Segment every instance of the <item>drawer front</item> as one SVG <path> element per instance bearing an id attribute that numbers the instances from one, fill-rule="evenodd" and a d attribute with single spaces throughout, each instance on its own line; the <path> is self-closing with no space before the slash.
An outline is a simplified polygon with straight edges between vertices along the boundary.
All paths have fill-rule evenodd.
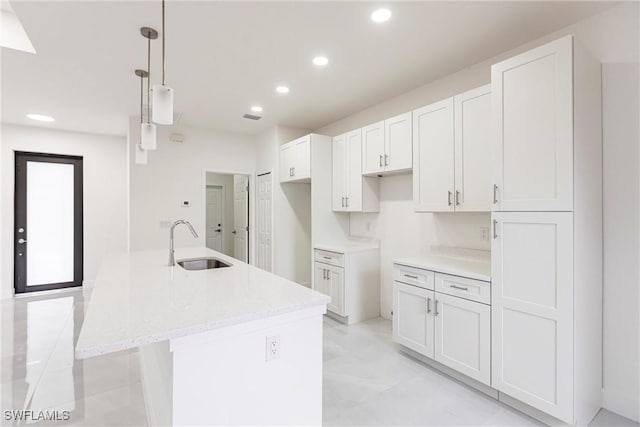
<path id="1" fill-rule="evenodd" d="M 344 267 L 344 254 L 317 249 L 315 251 L 315 260 L 321 262 L 341 267 Z"/>
<path id="2" fill-rule="evenodd" d="M 394 264 L 394 280 L 419 287 L 425 289 L 434 290 L 434 272 L 398 264 Z"/>
<path id="3" fill-rule="evenodd" d="M 490 305 L 491 301 L 490 297 L 491 291 L 490 283 L 482 281 L 455 276 L 437 273 L 435 275 L 435 290 L 439 292 Z"/>

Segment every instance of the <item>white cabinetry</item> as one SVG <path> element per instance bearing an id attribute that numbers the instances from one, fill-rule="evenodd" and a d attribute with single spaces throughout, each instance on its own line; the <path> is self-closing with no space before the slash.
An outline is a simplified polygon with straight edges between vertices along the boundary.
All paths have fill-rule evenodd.
<path id="1" fill-rule="evenodd" d="M 378 197 L 379 185 L 378 179 L 374 177 L 363 177 L 362 172 L 362 128 L 334 137 L 332 148 L 332 205 L 334 211 L 351 212 L 379 212 L 379 201 Z"/>
<path id="2" fill-rule="evenodd" d="M 439 212 L 466 211 L 491 211 L 491 166 L 490 162 L 491 110 L 490 85 L 481 87 L 413 111 L 413 157 L 414 203 L 416 211 Z"/>
<path id="3" fill-rule="evenodd" d="M 424 270 L 395 263 L 394 268 L 393 301 L 393 339 L 398 343 L 486 385 L 491 384 L 491 311 L 489 295 L 490 284 L 486 282 Z"/>
<path id="4" fill-rule="evenodd" d="M 493 277 L 492 296 L 492 384 L 500 393 L 569 424 L 588 424 L 601 407 L 602 341 L 602 199 L 600 81 L 600 66 L 568 36 L 492 66 L 494 122 L 497 131 L 495 153 L 496 202 L 493 209 L 492 272 Z"/>
<path id="5" fill-rule="evenodd" d="M 324 245 L 314 250 L 315 268 L 313 288 L 331 297 L 331 301 L 327 307 L 328 311 L 346 323 L 350 324 L 379 316 L 379 258 L 378 249 L 373 247 L 362 247 L 358 248 L 350 247 L 344 248 Z"/>
<path id="6" fill-rule="evenodd" d="M 362 150 L 362 174 L 367 175 L 380 175 L 396 173 L 410 172 L 412 168 L 412 133 L 411 128 L 412 118 L 411 111 L 362 128 L 363 145 Z"/>
<path id="7" fill-rule="evenodd" d="M 311 139 L 312 135 L 307 135 L 303 137 L 282 145 L 280 148 L 280 182 L 310 182 L 311 174 Z"/>

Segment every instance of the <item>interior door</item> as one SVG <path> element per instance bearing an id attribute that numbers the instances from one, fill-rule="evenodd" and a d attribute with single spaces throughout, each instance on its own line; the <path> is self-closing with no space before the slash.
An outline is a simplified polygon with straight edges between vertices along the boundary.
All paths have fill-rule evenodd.
<path id="1" fill-rule="evenodd" d="M 487 385 L 491 383 L 491 317 L 490 306 L 480 303 L 440 293 L 436 293 L 437 304 L 435 314 L 435 346 L 434 350 L 435 360 Z"/>
<path id="2" fill-rule="evenodd" d="M 221 252 L 224 252 L 223 234 L 224 205 L 223 188 L 220 186 L 207 186 L 206 191 L 206 246 L 211 249 Z"/>
<path id="3" fill-rule="evenodd" d="M 371 174 L 380 173 L 384 171 L 385 138 L 384 131 L 384 121 L 381 121 L 362 128 L 362 174 Z"/>
<path id="4" fill-rule="evenodd" d="M 571 212 L 494 212 L 492 216 L 494 226 L 492 248 L 492 386 L 498 390 L 573 425 L 573 217 Z"/>
<path id="5" fill-rule="evenodd" d="M 389 119 L 385 120 L 385 156 L 384 160 L 385 170 L 389 172 L 410 169 L 412 168 L 412 113 L 408 112 Z"/>
<path id="6" fill-rule="evenodd" d="M 82 157 L 16 152 L 15 157 L 14 284 L 16 293 L 56 289 L 83 285 L 83 171 Z"/>
<path id="7" fill-rule="evenodd" d="M 430 212 L 450 212 L 454 210 L 454 124 L 453 97 L 413 111 L 414 141 L 414 148 L 413 187 L 415 210 Z"/>
<path id="8" fill-rule="evenodd" d="M 567 36 L 492 66 L 492 87 L 494 126 L 496 130 L 494 151 L 495 155 L 494 179 L 498 189 L 496 194 L 498 202 L 493 209 L 500 211 L 571 211 L 573 207 L 573 52 L 572 36 Z"/>
<path id="9" fill-rule="evenodd" d="M 454 97 L 455 111 L 455 211 L 471 211 L 490 212 L 492 201 L 491 151 L 492 147 L 491 112 L 491 85 L 485 85 Z"/>
<path id="10" fill-rule="evenodd" d="M 248 196 L 249 186 L 248 176 L 244 175 L 234 175 L 234 228 L 233 232 L 234 238 L 234 258 L 248 263 L 248 257 L 249 207 L 249 200 Z"/>
<path id="11" fill-rule="evenodd" d="M 270 272 L 272 271 L 272 173 L 266 173 L 257 176 L 257 222 L 256 226 L 257 234 L 257 259 L 256 266 Z"/>
<path id="12" fill-rule="evenodd" d="M 333 137 L 332 148 L 332 207 L 334 211 L 346 211 L 346 206 L 345 199 L 347 192 L 345 186 L 345 172 L 347 167 L 346 162 L 346 148 L 345 146 L 346 138 L 345 134 Z"/>
<path id="13" fill-rule="evenodd" d="M 434 358 L 434 309 L 435 303 L 434 292 L 425 289 L 394 281 L 393 286 L 393 340 L 430 358 Z"/>
<path id="14" fill-rule="evenodd" d="M 362 211 L 363 196 L 362 185 L 362 133 L 361 128 L 351 132 L 346 135 L 346 172 L 345 183 L 347 198 L 346 203 L 347 211 Z"/>

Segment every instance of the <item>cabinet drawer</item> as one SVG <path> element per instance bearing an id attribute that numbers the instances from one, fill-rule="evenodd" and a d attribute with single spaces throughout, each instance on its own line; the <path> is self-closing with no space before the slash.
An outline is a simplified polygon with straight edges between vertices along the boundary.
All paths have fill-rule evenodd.
<path id="1" fill-rule="evenodd" d="M 416 286 L 425 289 L 434 290 L 434 272 L 398 264 L 394 264 L 394 280 Z"/>
<path id="2" fill-rule="evenodd" d="M 341 267 L 344 267 L 344 254 L 317 249 L 315 251 L 315 260 L 321 262 Z"/>
<path id="3" fill-rule="evenodd" d="M 486 304 L 491 304 L 490 296 L 491 292 L 491 286 L 489 282 L 482 281 L 438 273 L 435 273 L 435 291 Z"/>

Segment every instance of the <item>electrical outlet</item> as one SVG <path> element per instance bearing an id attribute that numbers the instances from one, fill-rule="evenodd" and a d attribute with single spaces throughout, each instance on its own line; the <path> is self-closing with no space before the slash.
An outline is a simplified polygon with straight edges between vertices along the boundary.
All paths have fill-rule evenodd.
<path id="1" fill-rule="evenodd" d="M 481 235 L 481 240 L 484 241 L 488 241 L 489 239 L 489 227 L 480 227 Z"/>
<path id="2" fill-rule="evenodd" d="M 280 337 L 277 335 L 273 336 L 268 336 L 266 339 L 266 362 L 281 358 L 280 357 Z"/>

